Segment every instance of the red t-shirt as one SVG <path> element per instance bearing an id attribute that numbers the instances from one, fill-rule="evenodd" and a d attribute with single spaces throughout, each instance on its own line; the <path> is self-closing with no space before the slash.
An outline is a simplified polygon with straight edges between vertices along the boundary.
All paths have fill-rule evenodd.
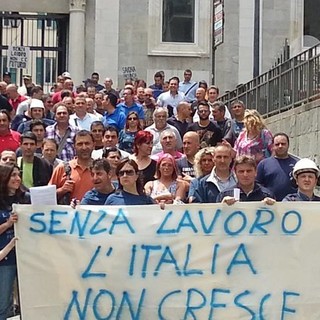
<path id="1" fill-rule="evenodd" d="M 16 111 L 19 104 L 24 101 L 28 99 L 27 97 L 19 95 L 17 99 L 13 100 L 14 99 L 9 99 L 9 102 L 12 106 L 15 111 Z"/>
<path id="2" fill-rule="evenodd" d="M 15 151 L 19 148 L 20 144 L 20 133 L 16 131 L 10 130 L 11 131 L 4 135 L 0 135 L 0 153 L 5 150 L 10 150 Z"/>

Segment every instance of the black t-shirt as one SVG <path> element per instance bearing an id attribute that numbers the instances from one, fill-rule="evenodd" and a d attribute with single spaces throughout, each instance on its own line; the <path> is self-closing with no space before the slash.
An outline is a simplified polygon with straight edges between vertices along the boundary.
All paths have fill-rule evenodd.
<path id="1" fill-rule="evenodd" d="M 13 109 L 11 105 L 7 99 L 2 95 L 0 95 L 0 109 L 4 109 L 8 111 L 9 112 L 11 112 Z"/>
<path id="2" fill-rule="evenodd" d="M 149 165 L 144 169 L 139 171 L 140 179 L 142 180 L 143 186 L 148 182 L 151 181 L 155 180 L 156 167 L 157 163 L 155 160 L 151 159 L 151 161 Z"/>
<path id="3" fill-rule="evenodd" d="M 218 142 L 222 142 L 222 134 L 221 130 L 217 125 L 217 124 L 211 121 L 210 122 L 206 127 L 204 127 L 200 126 L 198 121 L 189 125 L 188 130 L 189 131 L 195 131 L 199 135 L 201 148 L 202 147 L 209 146 L 216 146 Z"/>
<path id="4" fill-rule="evenodd" d="M 195 178 L 195 172 L 193 164 L 189 162 L 187 158 L 186 157 L 182 157 L 182 158 L 176 160 L 177 170 L 178 168 L 178 174 L 184 176 L 184 175 L 188 175 L 194 178 Z"/>

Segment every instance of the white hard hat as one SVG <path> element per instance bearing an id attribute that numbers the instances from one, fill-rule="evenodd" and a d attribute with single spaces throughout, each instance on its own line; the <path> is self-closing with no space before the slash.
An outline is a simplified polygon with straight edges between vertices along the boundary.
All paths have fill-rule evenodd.
<path id="1" fill-rule="evenodd" d="M 300 159 L 295 165 L 293 169 L 293 176 L 296 178 L 298 174 L 305 172 L 311 172 L 315 173 L 317 177 L 319 177 L 320 171 L 315 162 L 307 158 L 302 158 L 304 159 Z"/>
<path id="2" fill-rule="evenodd" d="M 31 101 L 30 105 L 30 109 L 36 108 L 40 108 L 45 109 L 44 105 L 42 101 L 43 100 L 41 100 L 34 98 Z"/>

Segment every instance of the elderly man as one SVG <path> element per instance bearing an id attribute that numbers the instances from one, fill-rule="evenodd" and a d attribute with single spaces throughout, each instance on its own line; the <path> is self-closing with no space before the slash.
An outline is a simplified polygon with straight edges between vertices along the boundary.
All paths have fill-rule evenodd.
<path id="1" fill-rule="evenodd" d="M 172 155 L 175 159 L 179 159 L 184 156 L 183 153 L 179 152 L 177 149 L 177 141 L 175 133 L 172 129 L 168 129 L 166 130 L 161 132 L 160 137 L 160 142 L 163 150 L 160 152 L 150 157 L 156 161 L 157 161 L 166 153 Z"/>
<path id="2" fill-rule="evenodd" d="M 162 146 L 160 142 L 160 134 L 164 131 L 169 129 L 173 130 L 176 136 L 177 142 L 177 149 L 181 151 L 182 145 L 182 141 L 179 133 L 177 129 L 167 123 L 168 116 L 168 112 L 166 108 L 158 107 L 154 112 L 153 116 L 154 122 L 155 123 L 148 127 L 144 130 L 151 132 L 153 135 L 153 142 L 152 155 L 156 154 L 162 151 Z"/>

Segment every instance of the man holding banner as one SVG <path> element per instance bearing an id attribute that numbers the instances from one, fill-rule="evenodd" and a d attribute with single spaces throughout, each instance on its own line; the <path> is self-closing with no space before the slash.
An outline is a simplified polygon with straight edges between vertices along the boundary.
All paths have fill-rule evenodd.
<path id="1" fill-rule="evenodd" d="M 250 156 L 243 155 L 236 158 L 234 165 L 235 172 L 238 182 L 236 187 L 227 189 L 223 191 L 219 194 L 217 198 L 217 202 L 225 203 L 232 206 L 235 202 L 240 201 L 244 202 L 251 201 L 263 201 L 267 204 L 271 205 L 275 203 L 274 196 L 271 191 L 266 188 L 261 186 L 255 182 L 257 172 L 256 167 L 256 162 L 254 158 Z"/>

